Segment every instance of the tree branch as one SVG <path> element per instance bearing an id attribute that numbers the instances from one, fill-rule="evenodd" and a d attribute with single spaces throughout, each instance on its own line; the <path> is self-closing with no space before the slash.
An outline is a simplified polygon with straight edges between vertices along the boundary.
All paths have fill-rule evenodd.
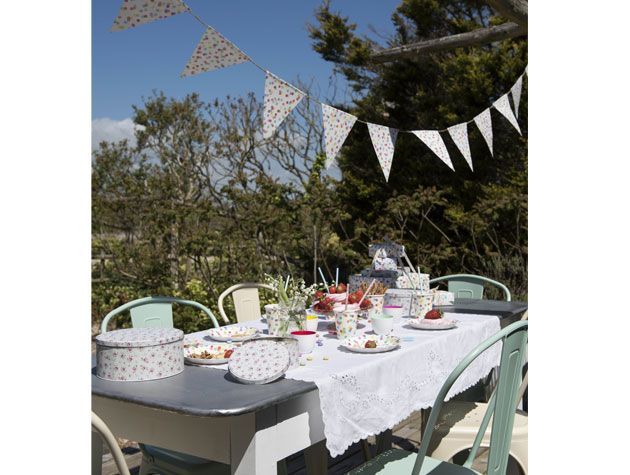
<path id="1" fill-rule="evenodd" d="M 432 53 L 440 52 L 462 47 L 485 44 L 510 38 L 527 35 L 527 28 L 512 22 L 508 22 L 500 25 L 487 28 L 482 28 L 469 32 L 433 39 L 418 42 L 387 49 L 373 53 L 370 58 L 371 62 L 376 63 L 381 63 L 388 62 L 404 58 L 411 58 Z"/>
<path id="2" fill-rule="evenodd" d="M 528 0 L 487 0 L 487 3 L 498 13 L 502 16 L 517 23 L 522 26 L 527 27 L 528 21 Z"/>

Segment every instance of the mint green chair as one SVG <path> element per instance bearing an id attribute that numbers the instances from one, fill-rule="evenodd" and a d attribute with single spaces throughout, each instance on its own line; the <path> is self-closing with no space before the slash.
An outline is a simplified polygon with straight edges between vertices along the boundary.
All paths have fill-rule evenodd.
<path id="1" fill-rule="evenodd" d="M 228 475 L 230 471 L 230 466 L 224 464 L 150 445 L 139 444 L 142 454 L 142 460 L 139 475 L 159 474 L 164 475 Z M 101 332 L 106 332 L 108 323 L 112 318 L 129 310 L 131 316 L 132 326 L 136 328 L 151 327 L 173 327 L 173 320 L 172 305 L 176 304 L 194 307 L 204 312 L 210 319 L 215 328 L 220 327 L 211 310 L 198 302 L 171 297 L 152 296 L 134 300 L 116 308 L 107 314 L 101 325 Z"/>
<path id="2" fill-rule="evenodd" d="M 506 301 L 511 301 L 511 294 L 509 290 L 504 284 L 486 277 L 468 274 L 455 274 L 436 278 L 429 280 L 430 284 L 446 281 L 448 284 L 448 291 L 453 293 L 456 298 L 483 299 L 484 285 L 486 283 L 496 286 L 502 290 Z"/>
<path id="3" fill-rule="evenodd" d="M 348 473 L 355 475 L 380 474 L 442 475 L 462 475 L 479 474 L 471 468 L 492 417 L 487 475 L 505 475 L 507 467 L 512 434 L 521 381 L 521 370 L 524 360 L 528 331 L 528 321 L 520 321 L 508 326 L 479 345 L 462 360 L 447 378 L 436 399 L 430 414 L 417 454 L 399 449 L 390 449 Z M 485 351 L 499 341 L 503 342 L 502 346 L 497 387 L 488 404 L 488 408 L 482 420 L 468 457 L 463 466 L 456 465 L 426 456 L 432 435 L 446 396 L 456 380 L 469 365 Z"/>
<path id="4" fill-rule="evenodd" d="M 101 333 L 107 332 L 107 325 L 112 318 L 126 311 L 130 312 L 133 327 L 138 328 L 154 327 L 171 328 L 173 327 L 172 305 L 175 304 L 191 306 L 203 311 L 210 319 L 214 327 L 219 327 L 218 322 L 210 309 L 197 302 L 171 297 L 152 296 L 134 300 L 116 308 L 107 314 L 103 320 L 101 326 Z"/>

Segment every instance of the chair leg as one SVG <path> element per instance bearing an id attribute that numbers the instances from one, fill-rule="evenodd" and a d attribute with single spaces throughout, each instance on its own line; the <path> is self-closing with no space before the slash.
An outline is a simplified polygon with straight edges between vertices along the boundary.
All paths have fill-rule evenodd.
<path id="1" fill-rule="evenodd" d="M 393 430 L 389 429 L 376 436 L 376 454 L 380 454 L 392 448 L 392 431 Z"/>
<path id="2" fill-rule="evenodd" d="M 361 442 L 361 446 L 363 454 L 364 460 L 365 462 L 369 461 L 372 457 L 371 453 L 370 446 L 367 439 L 362 439 Z"/>

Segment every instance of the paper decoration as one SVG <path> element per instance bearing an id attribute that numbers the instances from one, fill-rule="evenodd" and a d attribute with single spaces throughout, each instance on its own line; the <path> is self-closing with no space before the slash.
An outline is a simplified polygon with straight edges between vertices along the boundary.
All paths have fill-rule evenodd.
<path id="1" fill-rule="evenodd" d="M 357 119 L 356 117 L 343 111 L 322 103 L 322 108 L 325 142 L 326 160 L 325 165 L 327 169 L 331 165 Z"/>
<path id="2" fill-rule="evenodd" d="M 237 48 L 233 43 L 226 39 L 217 31 L 212 28 L 208 28 L 201 39 L 181 75 L 183 77 L 230 66 L 248 61 L 250 58 Z"/>
<path id="3" fill-rule="evenodd" d="M 293 86 L 278 78 L 270 72 L 266 72 L 264 106 L 263 129 L 263 138 L 270 138 L 276 129 L 284 120 L 287 116 L 297 105 L 305 95 L 304 93 Z"/>
<path id="4" fill-rule="evenodd" d="M 473 172 L 473 167 L 471 154 L 469 144 L 467 128 L 467 123 L 462 123 L 457 125 L 452 126 L 447 129 L 450 135 L 457 147 L 464 157 L 470 168 Z"/>
<path id="5" fill-rule="evenodd" d="M 157 20 L 167 18 L 174 15 L 188 11 L 188 7 L 180 0 L 124 0 L 120 8 L 117 16 L 111 28 L 111 31 L 120 31 Z"/>
<path id="6" fill-rule="evenodd" d="M 522 90 L 522 77 L 521 75 L 511 89 L 511 92 L 514 104 L 514 111 L 516 118 L 518 118 L 518 114 L 521 94 Z"/>
<path id="7" fill-rule="evenodd" d="M 493 106 L 514 126 L 520 135 L 522 135 L 520 128 L 511 108 L 508 97 L 508 92 L 494 102 Z"/>
<path id="8" fill-rule="evenodd" d="M 481 134 L 485 140 L 489 148 L 491 154 L 493 157 L 493 138 L 491 116 L 490 109 L 488 108 L 474 118 L 474 121 L 478 128 Z"/>
<path id="9" fill-rule="evenodd" d="M 454 168 L 447 149 L 441 136 L 438 131 L 432 130 L 420 130 L 412 132 L 415 135 L 429 147 L 442 161 L 454 171 Z"/>
<path id="10" fill-rule="evenodd" d="M 386 182 L 388 181 L 394 153 L 394 148 L 398 133 L 397 129 L 370 123 L 368 123 L 368 129 L 375 151 L 385 177 Z"/>

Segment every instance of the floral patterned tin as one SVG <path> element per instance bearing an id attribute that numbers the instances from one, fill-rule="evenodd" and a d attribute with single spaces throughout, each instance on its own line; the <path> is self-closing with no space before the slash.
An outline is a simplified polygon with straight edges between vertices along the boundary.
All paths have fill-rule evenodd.
<path id="1" fill-rule="evenodd" d="M 452 305 L 454 302 L 454 293 L 442 290 L 432 289 L 433 295 L 434 293 L 434 298 L 433 305 L 437 306 L 448 305 Z"/>
<path id="2" fill-rule="evenodd" d="M 247 384 L 265 384 L 274 381 L 284 375 L 290 364 L 290 357 L 286 347 L 278 342 L 265 338 L 249 341 L 233 352 L 228 364 L 228 368 L 233 377 L 240 382 Z"/>
<path id="3" fill-rule="evenodd" d="M 184 367 L 183 341 L 184 333 L 180 330 L 172 328 L 133 328 L 110 331 L 96 336 L 96 353 L 97 365 L 96 374 L 98 378 L 115 381 L 142 381 L 160 379 L 175 375 L 183 371 Z"/>
<path id="4" fill-rule="evenodd" d="M 403 314 L 416 317 L 420 316 L 421 319 L 432 308 L 433 302 L 433 293 L 410 289 L 388 289 L 385 295 L 384 305 L 390 305 L 401 306 L 403 309 Z"/>
<path id="5" fill-rule="evenodd" d="M 296 339 L 292 337 L 285 337 L 269 336 L 265 335 L 253 340 L 243 343 L 246 344 L 263 339 L 277 342 L 285 346 L 289 354 L 290 362 L 289 369 L 293 369 L 299 366 L 299 356 L 300 356 L 298 343 Z"/>

